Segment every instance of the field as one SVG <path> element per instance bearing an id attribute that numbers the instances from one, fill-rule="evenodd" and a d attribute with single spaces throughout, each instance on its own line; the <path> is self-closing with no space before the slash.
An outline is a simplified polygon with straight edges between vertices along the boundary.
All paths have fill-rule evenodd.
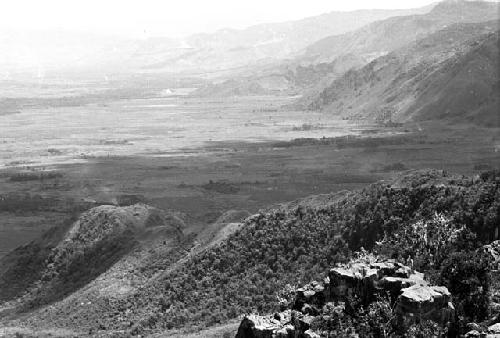
<path id="1" fill-rule="evenodd" d="M 78 100 L 70 104 L 57 104 L 35 101 L 19 108 L 19 113 L 0 115 L 0 193 L 0 255 L 31 240 L 48 228 L 92 206 L 100 204 L 127 204 L 142 202 L 183 213 L 190 232 L 197 232 L 228 210 L 244 210 L 253 213 L 272 204 L 288 201 L 311 195 L 359 188 L 381 179 L 388 179 L 401 171 L 424 168 L 444 169 L 460 173 L 472 173 L 497 167 L 500 160 L 498 130 L 469 126 L 451 126 L 432 124 L 408 125 L 397 127 L 381 127 L 344 121 L 323 113 L 292 111 L 280 108 L 294 100 L 289 97 L 250 97 L 226 99 L 200 99 L 183 96 L 111 99 L 98 102 Z"/>
<path id="2" fill-rule="evenodd" d="M 58 106 L 56 102 L 43 100 L 28 103 L 14 114 L 3 115 L 0 121 L 0 164 L 9 165 L 22 163 L 33 164 L 46 164 L 72 162 L 94 156 L 151 154 L 167 156 L 182 153 L 195 151 L 209 142 L 232 141 L 258 142 L 274 140 L 289 140 L 294 138 L 323 136 L 328 137 L 348 134 L 353 132 L 345 121 L 332 119 L 319 113 L 284 110 L 277 109 L 288 103 L 292 102 L 293 98 L 284 97 L 256 97 L 219 100 L 178 97 L 157 97 L 101 101 L 97 104 L 91 100 L 83 101 L 72 98 L 64 105 Z"/>

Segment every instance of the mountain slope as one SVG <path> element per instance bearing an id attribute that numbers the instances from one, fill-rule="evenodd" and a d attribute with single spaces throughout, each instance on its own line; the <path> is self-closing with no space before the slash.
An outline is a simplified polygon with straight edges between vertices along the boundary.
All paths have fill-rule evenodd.
<path id="1" fill-rule="evenodd" d="M 460 1 L 445 1 L 437 4 L 430 12 L 401 16 L 397 16 L 377 21 L 350 32 L 331 36 L 320 40 L 310 45 L 300 52 L 292 59 L 251 68 L 248 72 L 241 74 L 237 81 L 233 78 L 219 85 L 209 86 L 197 94 L 203 95 L 252 95 L 255 91 L 247 88 L 259 88 L 258 93 L 266 92 L 282 92 L 296 94 L 314 95 L 330 85 L 335 80 L 351 69 L 359 69 L 375 59 L 416 42 L 436 32 L 456 23 L 478 23 L 499 18 L 498 3 L 476 1 L 472 2 L 459 0 Z"/>
<path id="2" fill-rule="evenodd" d="M 255 64 L 268 59 L 280 59 L 289 56 L 321 38 L 335 34 L 340 34 L 356 29 L 374 21 L 397 15 L 405 15 L 428 12 L 430 7 L 401 10 L 364 10 L 349 12 L 332 12 L 300 20 L 258 25 L 243 29 L 224 29 L 213 33 L 197 34 L 183 38 L 154 37 L 146 39 L 139 39 L 83 33 L 56 29 L 44 31 L 14 30 L 0 30 L 0 48 L 3 54 L 0 60 L 0 79 L 15 79 L 19 76 L 28 74 L 35 78 L 49 77 L 56 74 L 75 75 L 86 71 L 94 74 L 127 73 L 144 72 L 148 73 L 210 70 L 231 68 Z"/>
<path id="3" fill-rule="evenodd" d="M 49 231 L 42 238 L 17 249 L 1 259 L 0 280 L 0 301 L 9 301 L 22 295 L 24 311 L 59 300 L 92 281 L 132 252 L 133 248 L 140 247 L 142 242 L 153 243 L 152 238 L 160 239 L 172 245 L 182 240 L 183 221 L 176 216 L 148 206 L 139 204 L 134 206 L 120 207 L 105 205 L 94 208 L 84 213 L 74 222 L 68 222 Z"/>
<path id="4" fill-rule="evenodd" d="M 349 54 L 374 58 L 397 49 L 455 23 L 470 23 L 481 22 L 498 19 L 499 15 L 498 9 L 498 3 L 479 1 L 451 0 L 445 0 L 434 7 L 429 13 L 425 14 L 393 17 L 385 20 L 375 22 L 355 31 L 341 35 L 332 36 L 319 41 L 307 47 L 299 60 L 308 63 L 329 62 L 342 55 Z"/>
<path id="5" fill-rule="evenodd" d="M 178 48 L 172 48 L 169 40 L 164 48 L 161 39 L 155 39 L 153 44 L 147 41 L 139 47 L 133 58 L 134 63 L 144 65 L 146 71 L 181 71 L 220 70 L 252 65 L 265 64 L 277 60 L 290 57 L 310 44 L 322 38 L 336 34 L 340 34 L 357 29 L 372 22 L 394 16 L 429 12 L 430 7 L 400 10 L 361 10 L 349 12 L 332 12 L 300 20 L 280 23 L 262 24 L 239 30 L 235 29 L 225 29 L 209 34 L 199 34 L 188 37 L 179 42 Z"/>
<path id="6" fill-rule="evenodd" d="M 421 171 L 409 173 L 391 182 L 379 182 L 360 191 L 308 199 L 264 211 L 247 219 L 241 227 L 217 244 L 183 258 L 172 265 L 165 265 L 149 278 L 142 279 L 139 287 L 119 295 L 99 292 L 100 278 L 61 301 L 28 314 L 23 323 L 36 327 L 48 325 L 85 330 L 101 329 L 101 333 L 119 333 L 146 334 L 176 327 L 216 324 L 250 311 L 271 312 L 279 307 L 277 296 L 286 284 L 304 283 L 321 277 L 323 271 L 338 262 L 344 262 L 352 252 L 364 248 L 370 251 L 385 234 L 400 234 L 417 221 L 432 221 L 438 213 L 446 218 L 451 227 L 465 227 L 476 236 L 476 240 L 468 239 L 468 245 L 475 246 L 498 238 L 500 183 L 497 174 L 486 174 L 477 179 L 447 174 L 440 171 Z M 123 280 L 134 271 L 124 269 Z M 123 281 L 119 286 L 129 285 Z"/>
<path id="7" fill-rule="evenodd" d="M 470 121 L 486 125 L 498 125 L 498 85 L 499 78 L 498 67 L 499 58 L 498 31 L 498 21 L 477 24 L 461 24 L 453 25 L 385 56 L 378 58 L 359 70 L 351 70 L 319 93 L 302 99 L 302 104 L 311 109 L 323 109 L 349 118 L 385 121 L 399 121 L 440 119 L 452 122 L 465 122 Z"/>

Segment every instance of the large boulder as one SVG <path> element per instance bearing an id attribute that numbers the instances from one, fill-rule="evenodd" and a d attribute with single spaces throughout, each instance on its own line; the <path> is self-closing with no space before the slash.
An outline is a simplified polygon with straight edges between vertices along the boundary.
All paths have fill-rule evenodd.
<path id="1" fill-rule="evenodd" d="M 311 323 L 315 317 L 309 315 L 305 315 L 299 312 L 287 310 L 273 315 L 263 316 L 253 314 L 245 316 L 240 324 L 236 337 L 237 338 L 278 338 L 301 337 L 308 337 L 315 338 L 319 336 L 310 329 Z"/>
<path id="2" fill-rule="evenodd" d="M 326 298 L 325 291 L 325 287 L 319 283 L 314 281 L 305 286 L 296 290 L 295 300 L 293 305 L 293 309 L 305 313 L 313 315 L 317 315 L 325 303 Z"/>
<path id="3" fill-rule="evenodd" d="M 423 275 L 400 263 L 390 260 L 370 262 L 359 261 L 345 266 L 338 266 L 330 270 L 329 275 L 329 290 L 327 293 L 329 299 L 334 300 L 346 300 L 353 296 L 357 297 L 366 305 L 374 301 L 379 294 L 385 294 L 389 293 L 393 299 L 396 299 L 404 288 L 415 285 L 425 285 L 426 283 L 423 279 Z"/>
<path id="4" fill-rule="evenodd" d="M 244 317 L 240 325 L 237 333 L 236 338 L 273 338 L 278 331 L 280 332 L 280 335 L 284 333 L 283 331 L 285 324 L 273 317 L 267 317 L 256 315 L 251 314 Z"/>
<path id="5" fill-rule="evenodd" d="M 418 321 L 428 319 L 433 320 L 439 323 L 445 324 L 453 321 L 455 310 L 451 302 L 451 294 L 446 287 L 438 286 L 418 285 L 414 285 L 403 289 L 401 294 L 398 299 L 396 310 L 398 317 L 415 317 Z"/>

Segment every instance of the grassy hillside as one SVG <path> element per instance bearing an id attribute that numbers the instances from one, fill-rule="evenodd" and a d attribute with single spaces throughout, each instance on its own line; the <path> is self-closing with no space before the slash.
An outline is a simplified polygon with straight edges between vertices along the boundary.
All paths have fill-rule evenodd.
<path id="1" fill-rule="evenodd" d="M 498 21 L 477 24 L 460 24 L 451 26 L 385 56 L 379 58 L 359 70 L 351 70 L 315 96 L 304 98 L 302 102 L 312 109 L 323 109 L 350 118 L 370 119 L 382 121 L 397 121 L 441 119 L 446 121 L 459 122 L 469 121 L 486 125 L 498 125 L 498 84 L 500 80 L 498 69 Z"/>

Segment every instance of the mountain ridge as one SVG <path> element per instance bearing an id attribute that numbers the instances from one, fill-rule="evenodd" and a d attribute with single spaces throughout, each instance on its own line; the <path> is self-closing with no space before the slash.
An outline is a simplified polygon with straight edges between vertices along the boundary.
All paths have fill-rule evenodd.
<path id="1" fill-rule="evenodd" d="M 450 122 L 472 122 L 487 125 L 498 125 L 498 118 L 494 113 L 499 104 L 496 99 L 499 77 L 496 67 L 498 63 L 498 20 L 485 23 L 475 24 L 456 24 L 409 45 L 377 59 L 359 70 L 351 70 L 320 92 L 311 98 L 306 97 L 301 100 L 309 109 L 322 109 L 348 118 L 403 122 L 419 120 L 440 119 Z"/>
<path id="2" fill-rule="evenodd" d="M 103 334 L 150 334 L 179 327 L 217 324 L 251 311 L 272 312 L 280 306 L 276 296 L 286 284 L 304 283 L 321 276 L 321 272 L 339 262 L 346 262 L 350 254 L 363 248 L 369 250 L 377 247 L 379 240 L 389 241 L 381 249 L 400 250 L 391 241 L 390 235 L 397 239 L 417 222 L 423 221 L 434 222 L 437 212 L 445 218 L 449 229 L 465 227 L 477 237 L 467 245 L 479 245 L 495 239 L 495 230 L 498 226 L 498 194 L 500 187 L 497 173 L 484 174 L 479 177 L 466 177 L 435 170 L 409 171 L 393 181 L 378 182 L 359 191 L 307 198 L 301 201 L 280 205 L 249 217 L 226 237 L 214 244 L 186 255 L 172 255 L 176 249 L 160 249 L 161 238 L 153 247 L 147 246 L 130 254 L 86 286 L 47 307 L 38 307 L 22 312 L 25 325 L 42 328 L 49 326 Z M 138 270 L 132 258 L 146 255 L 139 261 L 147 264 Z M 444 282 L 454 296 L 462 292 Z M 26 299 L 20 303 L 11 303 L 20 308 Z M 9 323 L 4 312 L 2 322 Z M 136 278 L 139 284 L 128 283 Z M 162 255 L 165 260 L 156 261 Z"/>

